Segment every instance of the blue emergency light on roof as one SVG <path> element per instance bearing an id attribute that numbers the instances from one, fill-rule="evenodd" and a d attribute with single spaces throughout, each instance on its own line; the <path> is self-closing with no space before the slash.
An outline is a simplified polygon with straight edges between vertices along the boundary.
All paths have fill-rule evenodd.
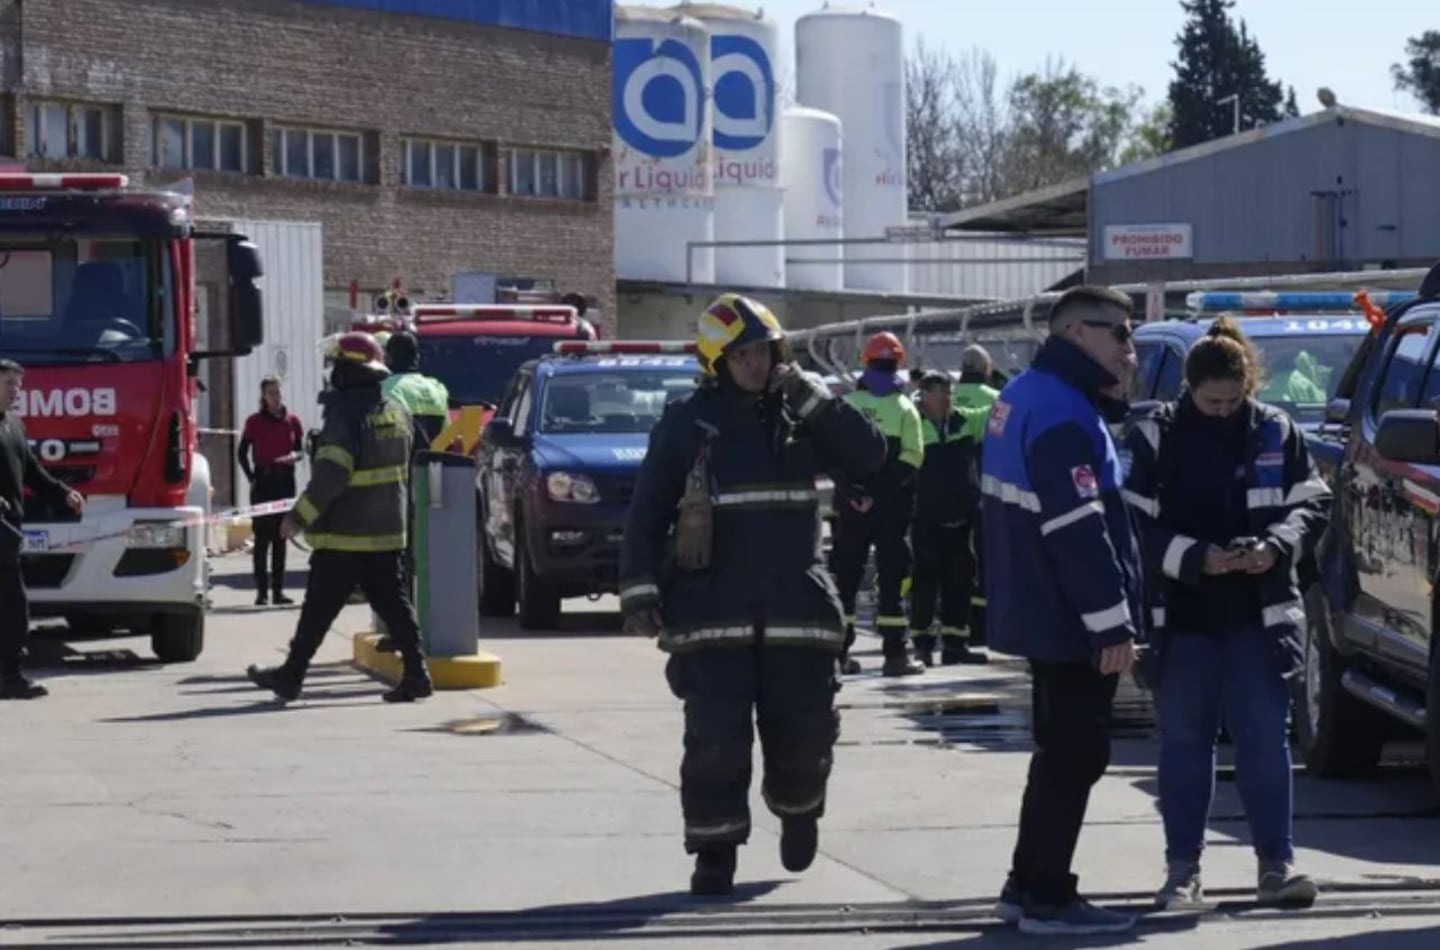
<path id="1" fill-rule="evenodd" d="M 698 351 L 694 341 L 631 341 L 560 341 L 555 344 L 554 350 L 557 354 L 574 356 L 603 354 L 614 355 L 694 354 Z"/>
<path id="2" fill-rule="evenodd" d="M 128 185 L 128 177 L 124 175 L 100 173 L 56 174 L 37 174 L 0 172 L 0 190 L 8 191 L 23 190 L 110 190 L 123 188 Z"/>
<path id="3" fill-rule="evenodd" d="M 1210 312 L 1233 311 L 1263 313 L 1317 313 L 1328 312 L 1351 313 L 1361 310 L 1352 291 L 1254 291 L 1250 292 L 1193 292 L 1186 297 L 1187 308 L 1192 312 Z M 1409 291 L 1370 291 L 1369 296 L 1374 303 L 1385 308 L 1415 299 L 1417 295 Z"/>

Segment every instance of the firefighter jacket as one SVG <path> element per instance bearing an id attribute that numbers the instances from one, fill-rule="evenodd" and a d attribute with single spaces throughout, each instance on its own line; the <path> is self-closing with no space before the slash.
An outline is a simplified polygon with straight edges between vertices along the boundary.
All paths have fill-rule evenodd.
<path id="1" fill-rule="evenodd" d="M 621 611 L 627 615 L 659 606 L 662 621 L 661 648 L 671 653 L 754 643 L 757 624 L 764 627 L 764 643 L 807 646 L 838 654 L 843 646 L 845 629 L 837 589 L 822 561 L 816 476 L 836 469 L 860 479 L 877 471 L 886 459 L 886 440 L 864 416 L 844 401 L 826 396 L 802 423 L 773 396 L 757 402 L 727 384 L 705 383 L 687 398 L 669 406 L 652 432 L 627 521 L 620 566 Z M 675 564 L 672 528 L 688 474 L 703 455 L 709 469 L 714 530 L 708 569 L 684 571 Z"/>
<path id="2" fill-rule="evenodd" d="M 923 463 L 924 445 L 919 412 L 913 397 L 898 390 L 885 396 L 879 396 L 866 389 L 858 389 L 844 396 L 844 401 L 867 417 L 886 438 L 888 449 L 887 460 L 879 471 L 864 479 L 847 478 L 844 472 L 834 473 L 836 510 L 843 510 L 841 503 L 860 496 L 888 498 L 913 489 L 917 472 Z"/>
<path id="3" fill-rule="evenodd" d="M 323 395 L 324 422 L 316 443 L 310 482 L 295 504 L 295 514 L 311 545 L 316 551 L 375 552 L 403 550 L 406 546 L 406 520 L 409 460 L 412 449 L 412 420 L 407 410 L 396 400 L 384 398 L 377 383 L 330 391 Z"/>
<path id="4" fill-rule="evenodd" d="M 968 523 L 976 516 L 979 500 L 979 447 L 983 438 L 988 407 L 954 408 L 949 416 L 937 423 L 922 413 L 922 435 L 924 443 L 924 460 L 916 479 L 915 522 L 946 526 Z"/>
<path id="5" fill-rule="evenodd" d="M 393 373 L 381 382 L 381 390 L 384 395 L 399 401 L 409 412 L 415 425 L 415 451 L 424 451 L 449 421 L 449 394 L 444 384 L 431 377 L 413 371 Z"/>
<path id="6" fill-rule="evenodd" d="M 1287 676 L 1301 668 L 1305 618 L 1300 578 L 1329 519 L 1331 492 L 1318 473 L 1301 434 L 1288 415 L 1275 408 L 1252 400 L 1241 411 L 1248 415 L 1244 468 L 1246 509 L 1250 535 L 1270 542 L 1278 553 L 1275 568 L 1258 578 L 1261 620 L 1268 634 L 1274 638 L 1276 657 Z M 1139 527 L 1146 568 L 1150 631 L 1157 657 L 1164 650 L 1167 625 L 1167 597 L 1179 585 L 1196 586 L 1200 583 L 1207 544 L 1175 530 L 1168 515 L 1187 503 L 1175 490 L 1177 467 L 1193 464 L 1196 447 L 1177 435 L 1177 414 L 1186 410 L 1180 403 L 1163 404 L 1134 427 L 1125 442 L 1131 460 L 1123 491 Z"/>
<path id="7" fill-rule="evenodd" d="M 1139 548 L 1122 493 L 1121 465 L 1106 422 L 1124 420 L 1126 405 L 1099 394 L 1116 380 L 1069 341 L 1052 336 L 1043 344 L 1029 369 L 1007 384 L 992 409 L 983 450 L 982 483 L 988 629 L 988 644 L 1001 652 L 1049 662 L 1090 662 L 1101 649 L 1137 638 L 1142 599 L 1142 569 Z"/>

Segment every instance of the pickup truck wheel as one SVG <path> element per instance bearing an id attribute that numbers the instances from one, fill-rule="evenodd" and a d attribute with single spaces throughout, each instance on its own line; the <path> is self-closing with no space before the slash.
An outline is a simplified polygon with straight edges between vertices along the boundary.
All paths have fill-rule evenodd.
<path id="1" fill-rule="evenodd" d="M 487 617 L 509 617 L 515 613 L 515 575 L 495 558 L 486 539 L 483 524 L 477 527 L 477 543 L 480 566 L 480 614 Z"/>
<path id="2" fill-rule="evenodd" d="M 1333 645 L 1330 632 L 1332 620 L 1328 600 L 1314 588 L 1306 597 L 1305 663 L 1301 674 L 1294 679 L 1293 715 L 1299 750 L 1309 773 L 1321 777 L 1360 777 L 1372 773 L 1380 760 L 1388 730 L 1383 713 L 1347 692 L 1340 683 L 1345 669 L 1343 659 Z"/>
<path id="3" fill-rule="evenodd" d="M 555 630 L 559 625 L 561 610 L 561 599 L 558 591 L 535 572 L 524 538 L 523 528 L 517 524 L 515 550 L 517 590 L 519 605 L 519 625 L 525 630 Z"/>
<path id="4" fill-rule="evenodd" d="M 186 613 L 156 615 L 152 634 L 152 648 L 157 657 L 164 663 L 192 662 L 201 654 L 204 642 L 204 610 L 196 609 Z"/>

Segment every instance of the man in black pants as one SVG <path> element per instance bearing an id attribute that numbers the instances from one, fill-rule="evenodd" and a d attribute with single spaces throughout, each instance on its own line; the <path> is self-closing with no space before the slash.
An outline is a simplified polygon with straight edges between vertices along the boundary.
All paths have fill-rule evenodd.
<path id="1" fill-rule="evenodd" d="M 28 600 L 20 565 L 24 534 L 21 527 L 24 509 L 23 489 L 27 487 L 53 504 L 63 503 L 77 514 L 83 514 L 84 498 L 41 468 L 29 447 L 23 423 L 11 410 L 20 391 L 24 368 L 12 360 L 0 359 L 0 699 L 31 699 L 47 696 L 47 689 L 28 680 L 22 673 L 22 663 L 29 632 Z"/>
<path id="2" fill-rule="evenodd" d="M 1091 791 L 1109 766 L 1111 705 L 1120 675 L 1132 669 L 1143 604 L 1140 550 L 1121 491 L 1122 473 L 1107 423 L 1123 421 L 1128 411 L 1123 399 L 1135 367 L 1130 298 L 1105 288 L 1078 287 L 1064 293 L 1051 310 L 1050 334 L 1027 371 L 1008 384 L 991 411 L 982 456 L 983 512 L 990 647 L 1000 652 L 1029 658 L 1032 671 L 1034 752 L 1021 811 L 1018 844 L 997 912 L 1027 933 L 1083 934 L 1116 932 L 1132 928 L 1135 918 L 1094 906 L 1079 897 L 1071 866 Z"/>

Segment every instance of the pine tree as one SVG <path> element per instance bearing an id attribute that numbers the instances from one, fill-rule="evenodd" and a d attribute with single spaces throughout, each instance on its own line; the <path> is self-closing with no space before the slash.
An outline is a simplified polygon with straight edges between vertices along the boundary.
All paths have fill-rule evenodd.
<path id="1" fill-rule="evenodd" d="M 1406 48 L 1407 64 L 1394 64 L 1391 69 L 1396 88 L 1413 94 L 1429 113 L 1440 115 L 1440 31 L 1430 30 L 1417 37 L 1409 38 Z"/>
<path id="2" fill-rule="evenodd" d="M 1180 0 L 1188 19 L 1176 42 L 1179 52 L 1178 61 L 1172 64 L 1176 75 L 1169 88 L 1171 112 L 1170 138 L 1174 148 L 1183 148 L 1234 133 L 1235 129 L 1235 104 L 1225 98 L 1234 95 L 1239 97 L 1239 127 L 1241 131 L 1280 120 L 1285 91 L 1281 84 L 1270 80 L 1266 73 L 1264 55 L 1243 21 L 1238 24 L 1229 16 L 1235 0 Z"/>

